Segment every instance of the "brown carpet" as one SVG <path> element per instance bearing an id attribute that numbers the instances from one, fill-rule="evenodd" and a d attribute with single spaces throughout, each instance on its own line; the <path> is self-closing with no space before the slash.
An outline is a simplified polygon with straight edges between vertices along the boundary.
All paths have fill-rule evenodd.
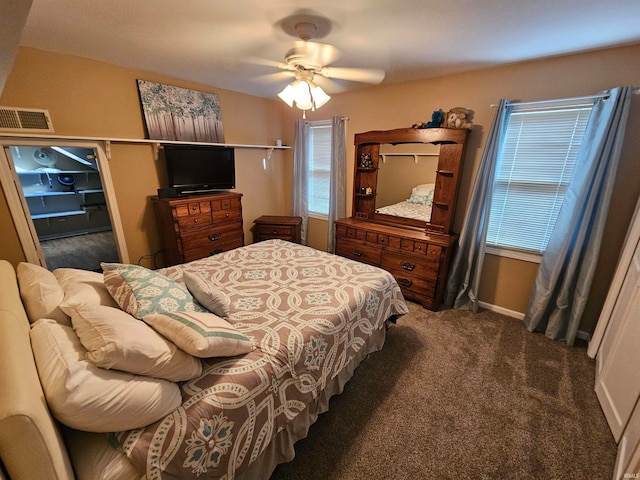
<path id="1" fill-rule="evenodd" d="M 526 331 L 520 321 L 491 312 L 474 315 L 465 310 L 445 310 L 435 313 L 410 303 L 410 312 L 388 331 L 385 347 L 362 363 L 342 393 L 331 400 L 330 411 L 320 416 L 307 437 L 296 444 L 296 459 L 276 469 L 270 480 L 357 479 L 534 479 L 547 480 L 572 478 L 594 480 L 612 478 L 617 448 L 593 391 L 595 362 L 587 357 L 585 346 L 573 348 Z"/>

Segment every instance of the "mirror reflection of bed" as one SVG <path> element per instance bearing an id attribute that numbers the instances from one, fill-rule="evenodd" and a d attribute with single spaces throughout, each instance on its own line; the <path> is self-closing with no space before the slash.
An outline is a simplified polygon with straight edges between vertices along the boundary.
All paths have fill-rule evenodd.
<path id="1" fill-rule="evenodd" d="M 438 158 L 439 146 L 428 144 L 401 144 L 397 145 L 383 144 L 380 148 L 380 157 L 376 196 L 376 213 L 420 220 L 428 223 L 431 216 L 431 210 Z"/>

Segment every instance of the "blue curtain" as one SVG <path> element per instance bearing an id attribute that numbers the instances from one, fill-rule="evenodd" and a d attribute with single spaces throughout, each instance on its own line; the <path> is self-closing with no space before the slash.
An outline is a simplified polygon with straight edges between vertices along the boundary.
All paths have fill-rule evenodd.
<path id="1" fill-rule="evenodd" d="M 605 223 L 618 165 L 629 109 L 632 91 L 631 87 L 620 87 L 602 93 L 608 96 L 596 100 L 587 126 L 582 144 L 576 160 L 575 170 L 547 248 L 543 256 L 530 297 L 524 320 L 526 328 L 530 331 L 544 332 L 547 337 L 557 340 L 565 340 L 568 345 L 573 345 L 591 286 L 603 235 Z"/>
<path id="2" fill-rule="evenodd" d="M 308 191 L 307 187 L 308 183 L 308 141 L 309 137 L 308 133 L 309 125 L 302 119 L 297 119 L 295 127 L 294 160 L 291 211 L 291 216 L 298 216 L 302 218 L 301 231 L 301 240 L 303 245 L 307 245 L 308 211 Z"/>
<path id="3" fill-rule="evenodd" d="M 478 292 L 480 277 L 483 265 L 491 199 L 497 164 L 506 127 L 508 116 L 511 109 L 506 99 L 501 99 L 497 108 L 495 117 L 492 124 L 476 178 L 469 205 L 458 242 L 458 247 L 448 277 L 445 293 L 444 304 L 459 308 L 468 306 L 473 312 L 477 312 L 479 307 Z"/>
<path id="4" fill-rule="evenodd" d="M 345 120 L 341 117 L 332 117 L 332 133 L 331 166 L 330 195 L 329 200 L 328 225 L 327 252 L 334 253 L 335 248 L 335 230 L 334 221 L 346 217 L 346 164 L 345 141 Z"/>

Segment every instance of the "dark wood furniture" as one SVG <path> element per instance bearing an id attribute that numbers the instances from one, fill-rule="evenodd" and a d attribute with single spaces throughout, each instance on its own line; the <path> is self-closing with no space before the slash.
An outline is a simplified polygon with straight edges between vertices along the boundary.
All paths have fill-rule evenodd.
<path id="1" fill-rule="evenodd" d="M 352 217 L 336 221 L 336 254 L 381 267 L 392 273 L 398 282 L 406 298 L 420 302 L 426 309 L 437 310 L 442 302 L 449 264 L 458 235 L 451 232 L 454 216 L 461 170 L 468 130 L 440 128 L 432 129 L 407 129 L 384 130 L 355 134 L 355 163 Z M 375 213 L 375 204 L 380 156 L 380 144 L 430 144 L 439 145 L 431 218 L 429 222 Z"/>
<path id="2" fill-rule="evenodd" d="M 301 243 L 301 232 L 302 218 L 294 216 L 278 216 L 264 215 L 254 221 L 254 241 L 258 242 L 269 239 L 281 239 L 296 243 Z"/>
<path id="3" fill-rule="evenodd" d="M 164 259 L 166 266 L 187 262 L 239 247 L 244 245 L 244 238 L 241 199 L 242 194 L 236 193 L 219 193 L 208 195 L 199 195 L 175 198 L 165 198 L 151 197 L 154 207 L 163 249 Z"/>

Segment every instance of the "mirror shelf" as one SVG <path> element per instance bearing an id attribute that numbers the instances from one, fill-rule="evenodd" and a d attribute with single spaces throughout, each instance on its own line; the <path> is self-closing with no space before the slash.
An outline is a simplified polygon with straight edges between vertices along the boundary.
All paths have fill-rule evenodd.
<path id="1" fill-rule="evenodd" d="M 461 167 L 468 130 L 443 128 L 427 129 L 406 128 L 393 130 L 364 132 L 355 135 L 356 150 L 353 201 L 353 217 L 378 223 L 415 228 L 437 233 L 450 233 L 454 214 Z"/>

